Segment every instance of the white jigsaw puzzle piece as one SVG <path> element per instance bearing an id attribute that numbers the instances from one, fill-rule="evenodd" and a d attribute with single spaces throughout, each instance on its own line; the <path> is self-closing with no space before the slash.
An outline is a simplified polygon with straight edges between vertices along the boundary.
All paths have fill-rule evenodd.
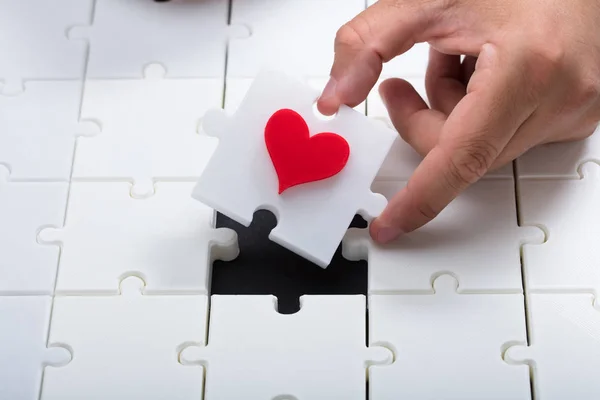
<path id="1" fill-rule="evenodd" d="M 365 297 L 360 295 L 332 296 L 323 295 L 301 296 L 300 301 L 300 310 L 292 315 L 278 314 L 276 298 L 272 296 L 244 295 L 231 296 L 213 295 L 211 299 L 211 315 L 207 347 L 192 346 L 182 350 L 181 359 L 184 364 L 199 363 L 206 367 L 206 399 L 232 400 L 241 398 L 254 399 L 329 399 L 361 400 L 366 397 L 366 365 L 390 363 L 393 358 L 392 352 L 384 347 L 366 347 Z"/>
<path id="2" fill-rule="evenodd" d="M 208 298 L 204 295 L 151 296 L 142 294 L 143 282 L 135 277 L 129 277 L 122 282 L 120 296 L 67 296 L 55 297 L 49 343 L 68 347 L 73 352 L 73 358 L 66 366 L 46 368 L 40 400 L 126 400 L 135 399 L 158 400 L 196 400 L 202 398 L 203 386 L 203 371 L 201 367 L 183 366 L 178 362 L 178 353 L 186 343 L 205 343 L 208 312 Z"/>
<path id="3" fill-rule="evenodd" d="M 154 180 L 187 179 L 197 179 L 217 144 L 216 140 L 198 132 L 201 117 L 208 109 L 219 106 L 222 101 L 222 82 L 217 79 L 171 80 L 162 78 L 164 71 L 161 66 L 153 65 L 147 69 L 146 79 L 116 80 L 86 80 L 82 109 L 82 119 L 97 123 L 100 130 L 99 134 L 78 138 L 73 169 L 73 180 L 129 180 L 135 183 L 133 193 L 137 198 L 151 195 Z"/>
<path id="4" fill-rule="evenodd" d="M 329 264 L 354 216 L 359 212 L 369 221 L 385 208 L 387 202 L 383 196 L 371 192 L 370 186 L 396 136 L 393 131 L 374 123 L 359 112 L 348 107 L 342 107 L 334 120 L 322 120 L 314 114 L 313 105 L 320 94 L 300 81 L 275 72 L 265 71 L 258 75 L 234 116 L 226 116 L 223 110 L 213 110 L 206 115 L 203 128 L 206 133 L 219 137 L 219 143 L 193 191 L 193 197 L 248 227 L 257 209 L 268 209 L 277 216 L 278 223 L 269 236 L 271 240 L 323 267 Z M 273 113 L 284 108 L 293 110 L 303 117 L 313 135 L 319 132 L 335 132 L 349 143 L 350 156 L 343 170 L 331 178 L 290 188 L 282 194 L 278 195 L 278 178 L 267 150 L 264 137 L 265 125 Z"/>
<path id="5" fill-rule="evenodd" d="M 432 221 L 424 227 L 402 236 L 393 242 L 385 245 L 376 244 L 370 237 L 367 229 L 350 228 L 343 241 L 342 255 L 349 260 L 368 259 L 369 274 L 368 293 L 396 293 L 431 292 L 433 280 L 440 274 L 448 273 L 457 277 L 463 292 L 489 292 L 522 293 L 520 246 L 525 242 L 543 243 L 544 232 L 536 227 L 518 227 L 513 180 L 493 180 L 481 180 L 468 188 Z M 390 199 L 407 183 L 391 182 L 375 182 L 373 189 Z"/>
<path id="6" fill-rule="evenodd" d="M 48 183 L 12 182 L 8 181 L 9 174 L 7 169 L 0 164 L 0 294 L 43 294 L 51 295 L 54 289 L 59 253 L 58 247 L 42 246 L 36 242 L 36 236 L 42 227 L 52 226 L 58 227 L 63 225 L 68 191 L 68 183 Z"/>
<path id="7" fill-rule="evenodd" d="M 525 179 L 520 180 L 519 203 L 523 225 L 542 225 L 547 233 L 547 241 L 540 245 L 525 245 L 523 251 L 525 279 L 530 290 L 541 290 L 562 291 L 585 290 L 600 294 L 600 251 L 598 245 L 600 234 L 600 165 L 590 161 L 583 165 L 581 171 L 584 178 L 575 180 Z"/>
<path id="8" fill-rule="evenodd" d="M 517 367 L 506 364 L 503 360 L 503 352 L 509 345 L 527 343 L 523 294 L 456 294 L 457 281 L 449 275 L 438 277 L 434 283 L 436 293 L 431 295 L 369 295 L 369 339 L 371 343 L 387 343 L 394 351 L 396 358 L 392 365 L 370 367 L 369 376 L 370 398 L 381 400 L 409 399 L 414 400 L 449 399 L 472 400 L 496 400 L 501 399 L 530 400 L 529 369 L 525 366 Z"/>
<path id="9" fill-rule="evenodd" d="M 323 77 L 329 75 L 334 55 L 334 40 L 338 29 L 366 8 L 364 0 L 265 0 L 258 2 L 251 2 L 244 0 L 232 0 L 231 25 L 248 26 L 251 35 L 247 38 L 233 40 L 229 43 L 227 74 L 229 78 L 254 78 L 263 68 L 286 71 L 291 74 L 306 77 Z"/>
<path id="10" fill-rule="evenodd" d="M 566 399 L 593 400 L 600 398 L 600 382 L 597 377 L 600 366 L 600 310 L 594 307 L 594 296 L 589 294 L 528 294 L 528 303 L 529 325 L 531 342 L 530 347 L 517 346 L 508 349 L 504 358 L 509 364 L 522 363 L 532 365 L 533 381 L 536 397 L 545 400 L 562 400 Z"/>
<path id="11" fill-rule="evenodd" d="M 389 153 L 377 174 L 376 180 L 384 181 L 389 180 L 406 180 L 410 179 L 413 173 L 423 159 L 413 148 L 398 135 L 396 140 Z M 389 114 L 379 92 L 379 88 L 382 82 L 390 78 L 395 78 L 392 76 L 382 76 L 370 93 L 367 99 L 367 115 L 371 118 L 377 119 L 386 123 L 391 129 L 395 129 L 390 119 Z M 487 173 L 482 179 L 497 178 L 513 179 L 514 175 L 513 170 L 512 163 L 509 164 Z M 400 76 L 403 79 L 409 82 L 423 99 L 428 104 L 424 78 L 407 78 Z"/>
<path id="12" fill-rule="evenodd" d="M 25 92 L 15 96 L 0 96 L 0 162 L 9 166 L 12 180 L 58 180 L 68 182 L 71 172 L 76 136 L 86 133 L 84 126 L 78 124 L 82 87 L 82 83 L 74 81 L 53 81 L 39 82 L 27 82 Z"/>
<path id="13" fill-rule="evenodd" d="M 234 230 L 223 228 L 215 229 L 215 211 L 188 196 L 194 183 L 158 182 L 155 195 L 144 199 L 136 199 L 129 196 L 130 185 L 124 182 L 104 183 L 90 183 L 74 182 L 71 187 L 65 227 L 59 230 L 50 229 L 40 232 L 40 239 L 45 242 L 63 243 L 56 287 L 56 293 L 117 293 L 120 280 L 127 275 L 137 275 L 145 280 L 147 293 L 209 293 L 212 264 L 215 259 L 231 260 L 238 256 L 237 236 Z"/>
<path id="14" fill-rule="evenodd" d="M 9 82 L 12 87 L 8 92 L 12 92 L 25 80 L 81 79 L 84 75 L 87 44 L 70 42 L 65 33 L 71 25 L 86 25 L 90 23 L 94 0 L 58 0 L 50 2 L 43 0 L 16 1 L 12 0 L 0 0 L 0 24 L 2 31 L 0 38 L 0 79 Z"/>
<path id="15" fill-rule="evenodd" d="M 45 365 L 59 366 L 71 360 L 71 354 L 64 348 L 47 348 L 48 327 L 50 322 L 52 297 L 48 296 L 0 296 L 0 399 L 13 400 L 35 400 L 39 398 L 42 380 L 42 373 Z"/>
<path id="16" fill-rule="evenodd" d="M 517 170 L 519 178 L 579 178 L 578 170 L 585 162 L 594 161 L 600 164 L 600 125 L 589 138 L 578 141 L 546 144 L 535 147 L 517 159 Z"/>
<path id="17" fill-rule="evenodd" d="M 108 78 L 139 78 L 143 76 L 143 69 L 150 63 L 162 63 L 166 68 L 168 78 L 222 78 L 225 70 L 226 45 L 228 38 L 228 2 L 217 0 L 191 1 L 181 0 L 173 0 L 166 2 L 139 0 L 97 0 L 95 7 L 93 24 L 89 27 L 75 27 L 68 33 L 71 40 L 87 39 L 91 43 L 87 71 L 87 79 Z"/>

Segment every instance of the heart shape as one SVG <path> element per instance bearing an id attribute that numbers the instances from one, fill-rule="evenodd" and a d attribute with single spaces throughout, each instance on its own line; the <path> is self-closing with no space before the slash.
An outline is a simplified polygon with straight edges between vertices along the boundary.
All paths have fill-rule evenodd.
<path id="1" fill-rule="evenodd" d="M 287 188 L 306 183 L 326 179 L 339 173 L 345 166 L 349 157 L 350 150 L 347 141 L 339 135 L 329 132 L 323 132 L 310 136 L 308 127 L 301 115 L 290 109 L 281 109 L 274 113 L 267 122 L 265 129 L 265 140 L 267 148 L 279 180 L 279 194 L 283 193 Z"/>

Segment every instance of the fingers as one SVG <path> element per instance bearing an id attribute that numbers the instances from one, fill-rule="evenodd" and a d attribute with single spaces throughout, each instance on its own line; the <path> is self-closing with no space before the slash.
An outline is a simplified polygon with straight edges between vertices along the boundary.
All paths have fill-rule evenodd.
<path id="1" fill-rule="evenodd" d="M 448 2 L 433 0 L 425 3 L 419 0 L 379 0 L 342 27 L 336 35 L 334 61 L 330 73 L 330 79 L 317 103 L 318 110 L 325 115 L 333 115 L 342 104 L 354 107 L 364 101 L 380 75 L 383 63 L 407 51 L 418 41 L 425 41 L 425 33 L 431 23 L 440 20 L 428 17 Z"/>
<path id="2" fill-rule="evenodd" d="M 491 45 L 484 45 L 478 60 L 478 64 L 470 82 L 467 94 L 454 109 L 442 129 L 437 145 L 430 151 L 416 170 L 404 189 L 391 199 L 386 209 L 370 226 L 371 235 L 377 242 L 386 243 L 404 233 L 411 232 L 432 220 L 461 192 L 485 174 L 520 126 L 537 107 L 538 99 L 523 68 L 517 49 L 511 49 L 515 53 L 501 54 Z"/>
<path id="3" fill-rule="evenodd" d="M 418 153 L 423 157 L 436 145 L 446 117 L 443 113 L 434 110 L 430 110 L 425 102 L 410 83 L 401 79 L 393 78 L 382 82 L 379 88 L 380 94 L 384 103 L 387 107 L 389 116 L 392 123 L 403 139 Z"/>
<path id="4" fill-rule="evenodd" d="M 461 64 L 460 55 L 449 55 L 441 53 L 431 47 L 429 57 L 429 63 L 426 75 L 426 87 L 429 100 L 432 108 L 438 110 L 447 115 L 449 115 L 457 104 L 466 95 L 466 84 L 463 80 L 463 68 Z"/>

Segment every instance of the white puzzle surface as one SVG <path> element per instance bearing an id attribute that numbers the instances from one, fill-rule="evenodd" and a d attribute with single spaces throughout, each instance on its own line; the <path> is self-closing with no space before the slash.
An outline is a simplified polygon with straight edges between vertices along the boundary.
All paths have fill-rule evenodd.
<path id="1" fill-rule="evenodd" d="M 276 213 L 278 223 L 269 236 L 273 241 L 324 267 L 328 265 L 353 217 L 358 213 L 370 220 L 384 210 L 386 202 L 382 195 L 373 193 L 369 188 L 395 137 L 393 131 L 367 118 L 359 112 L 348 107 L 341 108 L 334 120 L 321 120 L 314 114 L 312 106 L 320 93 L 301 81 L 278 73 L 263 71 L 255 80 L 234 115 L 228 115 L 222 110 L 211 110 L 203 119 L 203 132 L 220 140 L 217 147 L 204 170 L 193 193 L 194 198 L 248 227 L 256 210 L 265 208 Z M 341 171 L 332 177 L 292 187 L 282 193 L 277 192 L 284 177 L 277 173 L 271 160 L 272 154 L 265 144 L 265 130 L 273 114 L 283 109 L 289 109 L 297 113 L 311 136 L 315 137 L 322 132 L 333 132 L 347 141 L 350 154 Z M 322 236 L 317 242 L 313 236 L 318 233 Z M 307 152 L 307 159 L 314 161 Z M 232 159 L 238 160 L 234 166 Z"/>
<path id="2" fill-rule="evenodd" d="M 401 237 L 388 245 L 379 245 L 370 238 L 366 229 L 353 228 L 348 231 L 343 241 L 342 249 L 344 257 L 353 260 L 367 259 L 369 263 L 369 278 L 368 287 L 369 293 L 396 293 L 429 292 L 433 281 L 439 274 L 448 273 L 459 278 L 461 291 L 485 293 L 502 292 L 521 293 L 523 289 L 521 276 L 520 249 L 522 242 L 543 243 L 544 232 L 536 227 L 520 227 L 517 222 L 513 180 L 493 180 L 481 180 L 466 190 L 434 220 L 421 229 Z M 373 189 L 390 199 L 403 187 L 405 182 L 375 182 Z"/>
<path id="3" fill-rule="evenodd" d="M 130 196 L 130 184 L 125 182 L 99 183 L 74 182 L 71 187 L 65 225 L 62 229 L 48 228 L 41 231 L 39 236 L 41 242 L 61 244 L 61 255 L 55 293 L 117 293 L 119 281 L 125 276 L 134 274 L 145 280 L 147 293 L 197 293 L 208 294 L 212 261 L 216 259 L 231 260 L 237 256 L 238 251 L 235 231 L 225 228 L 215 229 L 215 211 L 193 200 L 189 194 L 193 187 L 193 183 L 177 182 L 160 182 L 156 184 L 156 193 L 149 198 L 137 199 Z"/>
<path id="4" fill-rule="evenodd" d="M 204 295 L 164 295 L 152 296 L 144 293 L 143 281 L 136 277 L 129 277 L 121 282 L 119 294 L 110 296 L 64 296 L 55 299 L 48 343 L 66 348 L 72 353 L 72 360 L 64 366 L 46 368 L 42 389 L 41 400 L 109 399 L 119 400 L 132 399 L 161 399 L 186 400 L 199 399 L 202 393 L 202 368 L 198 366 L 184 366 L 178 362 L 178 352 L 181 346 L 191 342 L 203 343 L 206 333 L 208 298 Z"/>
<path id="5" fill-rule="evenodd" d="M 530 399 L 529 369 L 525 366 L 510 366 L 502 360 L 503 351 L 511 344 L 526 344 L 526 332 L 523 294 L 459 294 L 455 291 L 461 284 L 449 275 L 442 275 L 433 282 L 434 294 L 424 295 L 369 295 L 369 340 L 371 344 L 384 343 L 394 350 L 396 357 L 392 365 L 370 366 L 370 398 L 391 400 L 396 399 L 426 400 L 433 399 L 453 399 L 470 400 L 503 399 L 526 400 Z"/>
<path id="6" fill-rule="evenodd" d="M 202 364 L 207 367 L 205 398 L 232 400 L 241 398 L 258 399 L 279 399 L 291 394 L 294 398 L 319 400 L 334 399 L 363 400 L 366 395 L 364 378 L 367 366 L 374 364 L 390 364 L 394 355 L 389 349 L 380 346 L 366 347 L 365 296 L 354 295 L 342 296 L 322 295 L 300 297 L 300 310 L 292 315 L 278 314 L 276 297 L 270 296 L 225 296 L 213 295 L 211 301 L 211 319 L 207 345 L 203 347 L 196 346 L 185 348 L 180 356 L 184 364 Z"/>
<path id="7" fill-rule="evenodd" d="M 433 223 L 386 246 L 374 246 L 365 229 L 346 230 L 355 213 L 376 217 L 392 195 L 405 185 L 422 158 L 395 132 L 377 88 L 384 79 L 395 77 L 407 79 L 426 100 L 425 76 L 429 46 L 423 42 L 387 64 L 365 101 L 353 109 L 345 108 L 335 119 L 315 114 L 313 104 L 328 80 L 337 29 L 375 0 L 92 0 L 0 1 L 0 400 L 164 399 L 201 400 L 409 399 L 420 400 L 596 400 L 600 398 L 598 293 L 600 289 L 599 256 L 600 130 L 584 141 L 539 146 L 509 165 L 490 173 L 455 200 Z M 342 133 L 345 123 L 354 128 L 345 138 L 353 148 L 344 170 L 357 173 L 351 180 L 340 173 L 322 181 L 295 186 L 278 195 L 279 179 L 265 150 L 264 127 L 280 100 L 301 114 L 312 132 Z M 319 274 L 309 274 L 320 293 L 305 294 L 297 314 L 280 314 L 274 294 L 218 294 L 211 288 L 212 260 L 221 259 L 220 268 L 254 256 L 269 239 L 285 247 L 277 255 L 282 268 L 294 267 L 296 252 L 310 258 Z M 342 253 L 334 257 L 343 270 L 365 265 L 362 294 L 329 294 L 320 277 L 343 238 Z M 218 206 L 247 225 L 262 206 L 275 213 L 279 221 L 268 237 L 245 236 L 214 227 Z M 243 264 L 256 280 L 273 280 L 254 263 Z M 342 258 L 367 260 L 361 265 Z"/>

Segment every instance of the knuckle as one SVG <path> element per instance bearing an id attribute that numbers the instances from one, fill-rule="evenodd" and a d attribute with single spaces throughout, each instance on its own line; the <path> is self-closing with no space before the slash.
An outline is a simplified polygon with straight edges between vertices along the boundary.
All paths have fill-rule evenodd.
<path id="1" fill-rule="evenodd" d="M 421 203 L 416 205 L 416 210 L 420 217 L 427 221 L 430 221 L 434 219 L 438 216 L 441 211 L 439 210 L 438 210 L 428 203 Z"/>
<path id="2" fill-rule="evenodd" d="M 341 26 L 336 33 L 335 39 L 335 43 L 338 45 L 348 47 L 354 47 L 365 43 L 364 32 L 364 28 L 361 22 L 361 18 L 357 16 L 357 17 Z"/>
<path id="3" fill-rule="evenodd" d="M 490 168 L 500 152 L 489 140 L 475 139 L 467 142 L 461 146 L 454 157 L 450 161 L 450 167 L 448 171 L 448 179 L 449 183 L 455 190 L 459 190 L 475 182 L 484 176 Z"/>

